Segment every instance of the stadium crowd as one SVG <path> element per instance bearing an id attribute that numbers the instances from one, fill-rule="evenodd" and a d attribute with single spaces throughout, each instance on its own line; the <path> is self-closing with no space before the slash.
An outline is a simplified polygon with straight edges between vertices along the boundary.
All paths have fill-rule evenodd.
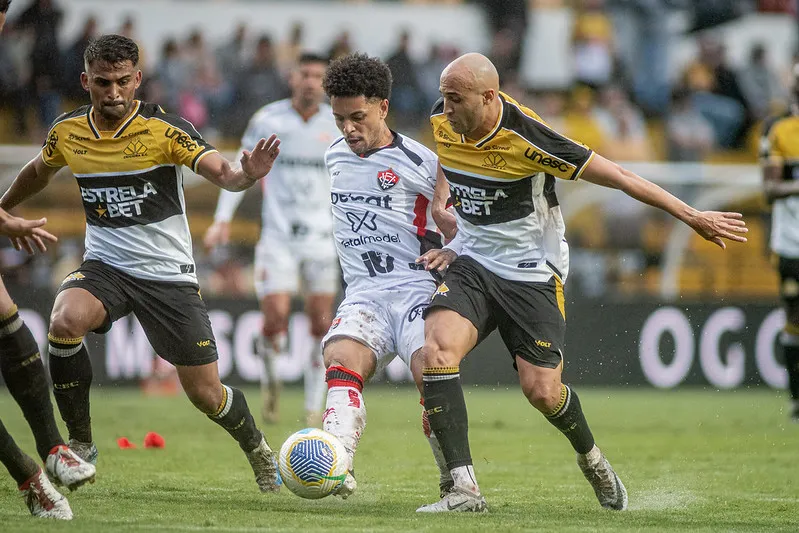
<path id="1" fill-rule="evenodd" d="M 730 66 L 723 43 L 710 31 L 700 33 L 697 56 L 676 76 L 670 76 L 668 65 L 669 28 L 661 22 L 674 10 L 692 11 L 695 31 L 737 14 L 727 12 L 733 4 L 763 9 L 788 9 L 792 2 L 685 2 L 678 0 L 477 0 L 484 8 L 492 37 L 489 53 L 510 93 L 533 106 L 546 119 L 569 135 L 612 157 L 628 160 L 668 159 L 678 161 L 700 161 L 717 152 L 751 148 L 757 124 L 786 97 L 788 76 L 771 65 L 766 47 L 754 44 L 747 63 L 739 67 Z M 223 146 L 235 146 L 251 114 L 264 104 L 287 96 L 286 76 L 304 46 L 304 26 L 297 21 L 284 41 L 267 34 L 256 34 L 242 23 L 226 42 L 209 42 L 199 28 L 164 40 L 159 50 L 144 50 L 145 82 L 140 96 L 186 116 L 207 136 Z M 86 19 L 79 37 L 70 43 L 59 40 L 64 8 L 54 0 L 32 0 L 22 14 L 12 19 L 0 41 L 0 102 L 17 136 L 38 143 L 46 127 L 62 110 L 87 100 L 78 80 L 83 67 L 82 53 L 90 39 L 98 35 L 98 20 L 93 16 Z M 537 10 L 562 5 L 575 7 L 572 54 L 574 85 L 568 89 L 548 90 L 527 86 L 519 74 L 528 22 Z M 433 44 L 421 61 L 408 52 L 413 33 L 409 29 L 398 34 L 395 50 L 386 57 L 395 79 L 392 103 L 395 126 L 402 130 L 426 129 L 426 114 L 438 96 L 438 77 L 442 68 L 462 51 L 445 44 Z M 342 31 L 325 52 L 333 58 L 351 51 L 349 31 Z M 128 17 L 116 31 L 135 39 L 137 32 L 135 18 Z"/>

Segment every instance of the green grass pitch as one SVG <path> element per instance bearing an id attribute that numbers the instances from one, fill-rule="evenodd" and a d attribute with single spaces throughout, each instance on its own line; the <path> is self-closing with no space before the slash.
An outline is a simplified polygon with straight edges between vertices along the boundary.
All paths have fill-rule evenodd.
<path id="1" fill-rule="evenodd" d="M 478 478 L 490 508 L 486 515 L 419 516 L 413 510 L 437 498 L 437 471 L 421 431 L 418 395 L 413 389 L 376 385 L 365 390 L 369 421 L 356 460 L 359 490 L 353 498 L 304 501 L 284 490 L 278 495 L 260 495 L 245 458 L 229 435 L 195 411 L 184 397 L 152 398 L 129 389 L 100 388 L 93 393 L 93 422 L 100 455 L 96 483 L 67 495 L 76 517 L 70 524 L 31 519 L 10 477 L 4 471 L 0 479 L 0 531 L 77 531 L 81 532 L 158 531 L 244 532 L 257 531 L 708 531 L 799 531 L 799 425 L 787 422 L 785 396 L 765 389 L 722 392 L 704 390 L 658 391 L 647 389 L 577 389 L 596 438 L 629 489 L 630 511 L 619 513 L 602 510 L 577 467 L 569 443 L 536 413 L 516 389 L 467 388 L 472 448 Z M 281 424 L 264 427 L 273 448 L 279 448 L 284 438 L 301 427 L 302 397 L 298 388 L 284 392 Z M 32 437 L 14 401 L 4 392 L 0 394 L 2 418 L 25 451 L 33 452 Z M 140 444 L 146 431 L 157 431 L 167 439 L 164 450 L 119 450 L 115 438 L 125 436 Z M 246 390 L 254 413 L 259 405 L 257 389 Z"/>

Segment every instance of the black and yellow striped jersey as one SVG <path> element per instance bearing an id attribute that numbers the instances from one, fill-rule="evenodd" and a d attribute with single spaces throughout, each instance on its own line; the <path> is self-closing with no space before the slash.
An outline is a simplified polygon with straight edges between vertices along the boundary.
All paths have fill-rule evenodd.
<path id="1" fill-rule="evenodd" d="M 166 113 L 158 105 L 135 101 L 131 112 L 116 131 L 99 131 L 93 119 L 91 106 L 83 106 L 58 118 L 51 127 L 41 153 L 44 164 L 53 167 L 68 166 L 76 178 L 81 194 L 87 222 L 85 259 L 99 260 L 133 276 L 149 280 L 197 282 L 184 200 L 182 166 L 186 165 L 196 171 L 199 160 L 216 150 L 206 142 L 189 122 L 175 115 Z"/>
<path id="2" fill-rule="evenodd" d="M 761 142 L 761 163 L 771 165 L 778 165 L 781 169 L 781 179 L 785 181 L 791 181 L 799 179 L 799 114 L 790 112 L 765 120 Z M 771 249 L 780 256 L 792 258 L 799 258 L 799 196 L 789 196 L 774 201 L 772 213 L 772 227 L 770 241 Z"/>
<path id="3" fill-rule="evenodd" d="M 555 191 L 555 178 L 574 180 L 580 176 L 593 155 L 592 150 L 554 131 L 533 111 L 500 91 L 501 111 L 494 129 L 484 138 L 474 142 L 454 132 L 443 112 L 443 98 L 434 106 L 431 121 L 440 163 L 449 184 L 452 200 L 459 217 L 459 230 L 464 240 L 463 254 L 471 256 L 492 272 L 507 279 L 525 281 L 546 281 L 554 274 L 564 279 L 568 269 L 568 249 L 564 237 L 564 225 Z"/>

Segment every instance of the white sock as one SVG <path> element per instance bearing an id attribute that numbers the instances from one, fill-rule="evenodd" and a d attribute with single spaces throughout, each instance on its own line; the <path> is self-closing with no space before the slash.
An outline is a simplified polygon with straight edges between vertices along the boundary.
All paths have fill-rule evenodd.
<path id="1" fill-rule="evenodd" d="M 309 414 L 320 413 L 324 406 L 325 393 L 327 386 L 325 379 L 325 368 L 322 353 L 321 339 L 315 337 L 310 354 L 310 358 L 304 370 L 305 411 Z"/>
<path id="2" fill-rule="evenodd" d="M 453 468 L 450 472 L 456 487 L 468 490 L 475 494 L 481 494 L 477 484 L 472 465 L 464 466 Z"/>
<path id="3" fill-rule="evenodd" d="M 422 410 L 422 427 L 429 444 L 437 466 L 438 466 L 440 474 L 440 485 L 442 485 L 454 481 L 448 467 L 439 443 L 435 434 L 430 427 L 426 411 Z"/>
<path id="4" fill-rule="evenodd" d="M 340 386 L 334 386 L 328 389 L 326 407 L 323 419 L 323 429 L 337 437 L 349 452 L 350 458 L 350 468 L 352 468 L 353 461 L 356 450 L 367 421 L 366 409 L 361 392 L 356 387 Z"/>

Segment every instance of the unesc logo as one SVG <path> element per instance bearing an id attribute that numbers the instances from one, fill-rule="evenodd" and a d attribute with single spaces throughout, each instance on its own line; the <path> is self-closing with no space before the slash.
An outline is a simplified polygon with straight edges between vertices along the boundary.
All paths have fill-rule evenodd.
<path id="1" fill-rule="evenodd" d="M 147 148 L 138 138 L 131 141 L 123 151 L 124 155 L 124 159 L 136 157 L 141 157 L 147 154 Z"/>
<path id="2" fill-rule="evenodd" d="M 495 169 L 503 169 L 507 166 L 507 162 L 500 154 L 494 153 L 490 153 L 483 159 L 483 167 Z"/>
<path id="3" fill-rule="evenodd" d="M 399 181 L 399 176 L 390 168 L 383 171 L 378 172 L 377 177 L 378 184 L 382 190 L 388 190 L 394 187 Z"/>

